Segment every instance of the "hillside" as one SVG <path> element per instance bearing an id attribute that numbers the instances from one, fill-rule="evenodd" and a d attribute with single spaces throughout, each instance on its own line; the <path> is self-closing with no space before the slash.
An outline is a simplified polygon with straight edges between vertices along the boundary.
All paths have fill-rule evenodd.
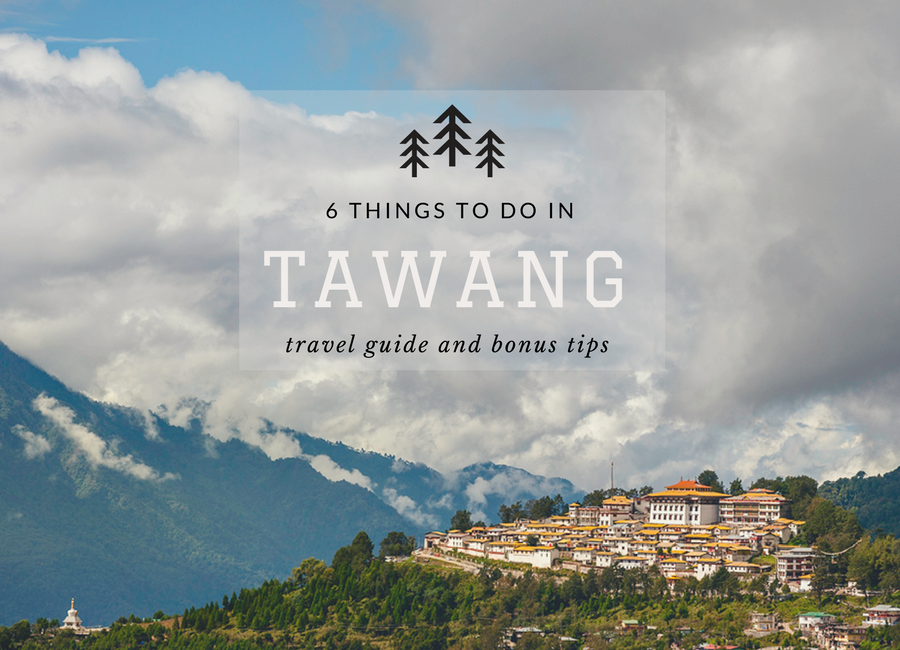
<path id="1" fill-rule="evenodd" d="M 874 532 L 879 530 L 896 536 L 900 535 L 900 501 L 896 498 L 900 490 L 900 467 L 883 475 L 867 476 L 863 471 L 850 478 L 842 478 L 835 481 L 826 481 L 819 488 L 819 494 L 837 504 L 854 512 L 862 525 L 867 529 Z"/>
<path id="2" fill-rule="evenodd" d="M 281 575 L 307 556 L 329 557 L 342 539 L 362 528 L 377 536 L 410 524 L 370 492 L 350 483 L 329 481 L 302 461 L 270 461 L 263 453 L 237 441 L 217 443 L 194 427 L 187 431 L 155 418 L 156 437 L 148 439 L 145 420 L 133 411 L 90 401 L 3 348 L 0 352 L 0 508 L 0 572 L 3 576 L 0 605 L 5 621 L 52 615 L 74 594 L 98 623 L 107 622 L 124 610 L 144 611 L 151 607 L 177 608 L 238 586 Z"/>
<path id="3" fill-rule="evenodd" d="M 688 578 L 671 591 L 657 567 L 623 570 L 608 568 L 582 575 L 568 572 L 527 571 L 522 575 L 505 574 L 496 564 L 487 563 L 476 576 L 426 560 L 389 563 L 373 555 L 374 545 L 366 533 L 358 533 L 350 544 L 338 549 L 330 566 L 320 560 L 306 560 L 284 580 L 272 580 L 169 615 L 165 621 L 128 624 L 124 617 L 108 632 L 90 635 L 78 644 L 84 650 L 112 650 L 142 646 L 150 650 L 302 648 L 331 648 L 335 650 L 398 649 L 402 650 L 497 649 L 504 634 L 515 634 L 518 650 L 597 648 L 620 650 L 697 648 L 707 643 L 751 649 L 766 647 L 808 647 L 788 629 L 765 636 L 744 634 L 753 611 L 771 614 L 795 629 L 800 612 L 824 611 L 851 625 L 860 625 L 865 598 L 824 593 L 783 595 L 778 585 L 768 586 L 766 577 L 744 582 L 724 569 L 700 580 Z M 40 634 L 46 620 L 30 628 L 26 623 L 9 630 L 0 629 L 0 647 L 4 650 L 60 650 L 73 647 L 65 633 Z M 896 647 L 900 641 L 900 627 L 869 629 L 866 650 Z M 623 631 L 622 622 L 631 619 L 634 627 Z"/>
<path id="4" fill-rule="evenodd" d="M 305 456 L 272 461 L 256 448 L 234 439 L 223 443 L 203 434 L 200 416 L 186 428 L 172 426 L 160 417 L 93 401 L 68 387 L 0 344 L 0 619 L 0 625 L 41 616 L 54 618 L 73 595 L 91 617 L 85 624 L 105 624 L 124 611 L 146 615 L 158 609 L 177 610 L 243 586 L 286 574 L 306 557 L 330 559 L 340 544 L 362 528 L 377 540 L 393 529 L 419 535 L 430 527 L 445 527 L 455 509 L 470 506 L 466 490 L 476 482 L 485 498 L 477 504 L 494 511 L 504 499 L 537 497 L 552 489 L 571 497 L 575 489 L 566 481 L 533 476 L 521 470 L 492 465 L 474 466 L 448 478 L 430 468 L 273 427 L 262 435 L 279 430 L 298 439 Z M 326 478 L 332 468 L 366 486 Z"/>

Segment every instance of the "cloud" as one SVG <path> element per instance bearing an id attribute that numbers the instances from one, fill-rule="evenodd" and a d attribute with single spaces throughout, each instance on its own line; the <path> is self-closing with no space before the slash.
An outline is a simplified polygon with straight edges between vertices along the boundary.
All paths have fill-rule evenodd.
<path id="1" fill-rule="evenodd" d="M 553 496 L 562 490 L 558 480 L 532 475 L 518 468 L 505 468 L 487 479 L 480 475 L 463 487 L 457 485 L 458 478 L 451 474 L 448 478 L 451 485 L 462 490 L 467 500 L 467 508 L 472 514 L 473 520 L 480 520 L 489 521 L 495 518 L 492 514 L 488 514 L 484 509 L 488 502 L 488 496 L 495 495 L 503 497 L 503 503 L 514 503 L 522 499 L 524 495 L 544 494 Z"/>
<path id="2" fill-rule="evenodd" d="M 307 461 L 319 473 L 332 482 L 345 481 L 359 486 L 373 492 L 373 486 L 371 480 L 357 469 L 348 470 L 340 466 L 329 457 L 321 454 L 314 456 L 302 454 L 299 457 Z"/>
<path id="3" fill-rule="evenodd" d="M 440 524 L 440 518 L 436 515 L 424 511 L 421 506 L 408 496 L 399 494 L 394 488 L 384 488 L 382 491 L 382 498 L 402 516 L 414 523 L 421 528 L 437 528 Z"/>
<path id="4" fill-rule="evenodd" d="M 126 474 L 138 479 L 155 481 L 177 479 L 173 473 L 167 473 L 161 476 L 156 470 L 133 459 L 131 455 L 118 455 L 112 451 L 104 440 L 84 426 L 74 422 L 75 413 L 67 407 L 60 404 L 57 400 L 42 393 L 32 403 L 34 408 L 57 427 L 62 434 L 74 443 L 76 448 L 93 467 L 102 466 Z"/>
<path id="5" fill-rule="evenodd" d="M 185 70 L 147 89 L 134 66 L 112 49 L 87 48 L 70 60 L 23 35 L 0 34 L 0 123 L 4 124 L 4 155 L 0 160 L 0 201 L 7 223 L 0 245 L 0 338 L 68 383 L 101 399 L 167 414 L 171 422 L 186 423 L 194 412 L 182 402 L 188 396 L 210 405 L 209 433 L 247 440 L 276 458 L 303 452 L 289 438 L 258 434 L 263 420 L 450 471 L 487 459 L 543 474 L 565 476 L 586 490 L 606 486 L 608 461 L 615 460 L 617 485 L 662 485 L 712 466 L 723 477 L 805 472 L 821 479 L 862 470 L 877 474 L 900 462 L 896 397 L 900 380 L 900 307 L 896 295 L 899 186 L 891 172 L 900 166 L 900 56 L 894 44 L 900 9 L 885 3 L 865 12 L 837 2 L 777 4 L 671 2 L 650 13 L 631 2 L 574 2 L 561 8 L 529 0 L 483 4 L 383 3 L 418 38 L 405 44 L 409 68 L 419 87 L 614 88 L 662 89 L 666 92 L 667 220 L 666 370 L 650 373 L 411 372 L 312 366 L 295 372 L 238 371 L 238 108 L 241 104 L 301 120 L 302 111 L 267 103 L 219 74 Z M 322 128 L 375 129 L 379 117 L 328 116 Z M 471 487 L 472 504 L 501 487 L 499 483 Z"/>
<path id="6" fill-rule="evenodd" d="M 18 436 L 25 442 L 24 451 L 26 458 L 31 459 L 41 457 L 51 450 L 51 446 L 48 440 L 44 437 L 27 430 L 21 425 L 15 425 L 12 430 Z"/>

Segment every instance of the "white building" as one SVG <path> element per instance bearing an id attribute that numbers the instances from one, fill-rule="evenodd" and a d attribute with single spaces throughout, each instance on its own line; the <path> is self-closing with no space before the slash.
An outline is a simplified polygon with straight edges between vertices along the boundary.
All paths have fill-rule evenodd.
<path id="1" fill-rule="evenodd" d="M 522 545 L 514 548 L 508 555 L 510 561 L 516 563 L 529 564 L 535 568 L 551 568 L 554 560 L 559 558 L 559 552 L 555 547 L 549 546 L 528 546 Z"/>
<path id="2" fill-rule="evenodd" d="M 667 486 L 666 490 L 648 495 L 643 498 L 650 503 L 650 523 L 675 524 L 690 526 L 701 526 L 718 523 L 719 519 L 719 501 L 729 495 L 715 492 L 709 487 L 694 481 L 687 481 L 683 480 L 673 485 Z"/>
<path id="3" fill-rule="evenodd" d="M 74 630 L 73 631 L 79 632 L 83 630 L 82 621 L 78 616 L 78 612 L 74 606 L 74 598 L 71 599 L 71 607 L 67 614 L 60 629 Z"/>
<path id="4" fill-rule="evenodd" d="M 879 605 L 865 609 L 863 617 L 863 626 L 881 626 L 896 625 L 900 620 L 900 608 L 895 607 L 888 605 Z"/>

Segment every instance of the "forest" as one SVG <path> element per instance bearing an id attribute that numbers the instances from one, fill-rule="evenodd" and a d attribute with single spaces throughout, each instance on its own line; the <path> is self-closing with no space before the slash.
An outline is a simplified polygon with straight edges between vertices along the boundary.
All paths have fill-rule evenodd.
<path id="1" fill-rule="evenodd" d="M 541 629 L 523 634 L 515 647 L 525 650 L 548 648 L 619 650 L 694 648 L 706 642 L 752 649 L 767 646 L 802 647 L 806 641 L 786 631 L 759 640 L 745 636 L 751 612 L 775 612 L 785 622 L 809 610 L 828 611 L 857 626 L 866 604 L 900 603 L 900 541 L 891 535 L 864 533 L 854 514 L 817 495 L 815 482 L 790 477 L 769 483 L 794 494 L 794 509 L 808 517 L 800 540 L 822 548 L 811 593 L 793 594 L 766 575 L 744 582 L 723 569 L 708 578 L 681 580 L 673 590 L 656 567 L 626 571 L 612 567 L 583 574 L 544 570 L 509 572 L 486 560 L 475 575 L 442 565 L 395 559 L 410 554 L 416 539 L 394 530 L 382 540 L 378 550 L 364 531 L 335 553 L 330 565 L 314 557 L 302 561 L 285 580 L 267 580 L 257 587 L 226 594 L 219 600 L 167 615 L 159 610 L 152 618 L 121 617 L 108 631 L 80 638 L 55 628 L 58 621 L 23 622 L 0 630 L 0 650 L 112 650 L 122 648 L 152 650 L 250 650 L 278 648 L 357 650 L 371 648 L 468 650 L 497 649 L 505 631 L 517 626 Z M 900 645 L 900 635 L 892 629 L 871 630 L 861 650 L 877 650 Z M 866 594 L 860 597 L 847 596 L 834 589 L 852 579 Z M 640 631 L 622 632 L 622 620 L 638 621 Z M 772 558 L 760 557 L 754 560 L 766 564 Z"/>

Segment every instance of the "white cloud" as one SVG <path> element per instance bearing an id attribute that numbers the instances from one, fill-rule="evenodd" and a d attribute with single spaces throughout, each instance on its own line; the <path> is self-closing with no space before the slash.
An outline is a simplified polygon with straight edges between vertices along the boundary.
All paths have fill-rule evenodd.
<path id="1" fill-rule="evenodd" d="M 437 528 L 440 524 L 440 518 L 433 514 L 425 512 L 414 500 L 407 496 L 399 494 L 394 488 L 384 488 L 382 491 L 382 498 L 402 516 L 403 516 L 422 528 Z"/>
<path id="2" fill-rule="evenodd" d="M 513 468 L 505 468 L 488 479 L 480 476 L 466 486 L 455 486 L 462 489 L 467 499 L 467 508 L 472 514 L 473 520 L 490 521 L 494 519 L 493 514 L 489 514 L 484 510 L 489 495 L 497 495 L 503 497 L 504 503 L 513 503 L 522 499 L 523 495 L 546 495 L 553 496 L 561 490 L 559 484 L 554 480 L 531 475 L 519 469 Z M 452 485 L 458 478 L 451 475 L 449 479 Z"/>
<path id="3" fill-rule="evenodd" d="M 373 486 L 371 480 L 357 469 L 348 470 L 340 466 L 329 457 L 325 455 L 317 455 L 313 456 L 302 454 L 299 457 L 310 463 L 312 467 L 326 478 L 334 482 L 342 480 L 362 487 L 373 492 Z"/>
<path id="4" fill-rule="evenodd" d="M 74 443 L 77 449 L 91 465 L 105 467 L 134 477 L 141 480 L 169 480 L 177 478 L 174 474 L 168 473 L 161 476 L 156 470 L 133 459 L 132 455 L 118 455 L 111 450 L 107 442 L 84 426 L 74 421 L 75 413 L 69 408 L 61 404 L 57 400 L 43 393 L 33 400 L 34 408 L 57 427 L 62 434 Z"/>
<path id="5" fill-rule="evenodd" d="M 326 365 L 281 374 L 237 370 L 237 107 L 242 100 L 262 110 L 276 110 L 218 74 L 185 71 L 146 89 L 137 70 L 113 49 L 88 48 L 72 59 L 49 53 L 39 40 L 0 34 L 0 121 L 4 126 L 4 154 L 0 161 L 0 205 L 7 221 L 0 247 L 0 339 L 74 386 L 98 398 L 160 413 L 181 426 L 197 413 L 181 401 L 189 396 L 209 404 L 208 431 L 222 439 L 237 435 L 275 458 L 303 454 L 290 437 L 259 434 L 261 418 L 353 446 L 387 452 L 446 471 L 488 459 L 570 479 L 583 488 L 606 487 L 610 459 L 621 486 L 662 485 L 712 466 L 723 477 L 806 472 L 822 479 L 864 470 L 879 473 L 899 463 L 897 394 L 900 372 L 896 291 L 899 188 L 891 172 L 900 166 L 900 63 L 894 41 L 900 10 L 888 3 L 863 12 L 843 3 L 725 4 L 669 3 L 650 13 L 631 2 L 576 2 L 563 9 L 543 2 L 498 2 L 440 7 L 431 2 L 387 3 L 422 37 L 408 64 L 420 87 L 649 88 L 665 90 L 667 106 L 667 370 L 648 377 L 616 373 L 432 373 L 329 369 Z M 322 127 L 350 130 L 379 122 L 370 116 L 322 116 Z M 326 459 L 317 462 L 323 474 L 368 482 Z M 500 486 L 471 486 L 472 504 Z"/>
<path id="6" fill-rule="evenodd" d="M 17 425 L 13 427 L 13 432 L 25 442 L 24 451 L 26 458 L 31 459 L 40 457 L 50 451 L 52 447 L 47 439 L 26 429 L 21 425 Z"/>

